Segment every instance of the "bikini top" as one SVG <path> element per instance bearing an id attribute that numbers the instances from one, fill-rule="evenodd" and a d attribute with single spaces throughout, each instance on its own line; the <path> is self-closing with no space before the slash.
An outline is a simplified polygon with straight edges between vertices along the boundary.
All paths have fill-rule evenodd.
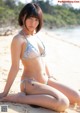
<path id="1" fill-rule="evenodd" d="M 23 54 L 23 59 L 30 59 L 38 57 L 42 57 L 45 56 L 45 47 L 43 43 L 39 38 L 39 36 L 38 38 L 36 34 L 33 38 L 33 36 L 28 38 L 27 37 L 25 38 L 27 43 L 26 42 L 26 46 Z M 38 42 L 32 43 L 30 42 L 33 40 L 35 40 L 35 37 L 41 44 L 42 49 L 43 48 L 41 52 L 40 53 L 40 48 L 37 43 Z"/>

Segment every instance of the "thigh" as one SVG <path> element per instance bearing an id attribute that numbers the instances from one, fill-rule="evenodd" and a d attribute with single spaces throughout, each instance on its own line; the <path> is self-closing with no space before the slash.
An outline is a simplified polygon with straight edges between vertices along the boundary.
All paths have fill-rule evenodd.
<path id="1" fill-rule="evenodd" d="M 25 87 L 25 93 L 28 94 L 45 94 L 50 95 L 56 98 L 57 99 L 61 99 L 62 98 L 67 99 L 67 97 L 59 91 L 56 89 L 48 85 L 40 83 L 34 80 L 29 80 L 31 79 L 24 81 Z"/>

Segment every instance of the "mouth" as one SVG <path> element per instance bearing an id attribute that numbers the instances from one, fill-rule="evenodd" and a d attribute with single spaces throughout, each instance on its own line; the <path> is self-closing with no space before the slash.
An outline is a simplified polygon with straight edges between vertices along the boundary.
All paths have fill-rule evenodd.
<path id="1" fill-rule="evenodd" d="M 29 26 L 29 28 L 36 29 L 32 26 Z"/>
<path id="2" fill-rule="evenodd" d="M 30 31 L 34 31 L 36 29 L 34 28 L 36 27 L 30 26 L 28 28 Z"/>

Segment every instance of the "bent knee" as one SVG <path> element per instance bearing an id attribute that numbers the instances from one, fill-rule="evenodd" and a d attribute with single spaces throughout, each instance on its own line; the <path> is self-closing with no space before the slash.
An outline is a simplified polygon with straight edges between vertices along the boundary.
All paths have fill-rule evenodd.
<path id="1" fill-rule="evenodd" d="M 66 97 L 67 98 L 62 98 L 58 100 L 57 101 L 56 106 L 54 110 L 59 112 L 63 112 L 68 108 L 70 103 L 68 98 Z M 53 104 L 53 106 L 54 106 L 54 105 Z"/>
<path id="2" fill-rule="evenodd" d="M 59 100 L 59 103 L 57 109 L 59 111 L 64 111 L 68 108 L 70 103 L 68 98 L 66 97 L 65 99 L 63 98 Z"/>
<path id="3" fill-rule="evenodd" d="M 76 91 L 72 97 L 73 97 L 71 103 L 74 104 L 75 103 L 79 104 L 80 102 L 80 92 Z"/>

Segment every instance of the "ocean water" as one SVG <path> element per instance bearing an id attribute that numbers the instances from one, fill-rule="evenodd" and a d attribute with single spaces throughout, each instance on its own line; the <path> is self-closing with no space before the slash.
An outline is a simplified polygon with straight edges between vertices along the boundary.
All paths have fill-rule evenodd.
<path id="1" fill-rule="evenodd" d="M 57 38 L 59 38 L 72 43 L 75 45 L 76 45 L 80 46 L 80 26 L 78 27 L 74 27 L 60 28 L 50 31 L 53 32 L 59 37 Z"/>

